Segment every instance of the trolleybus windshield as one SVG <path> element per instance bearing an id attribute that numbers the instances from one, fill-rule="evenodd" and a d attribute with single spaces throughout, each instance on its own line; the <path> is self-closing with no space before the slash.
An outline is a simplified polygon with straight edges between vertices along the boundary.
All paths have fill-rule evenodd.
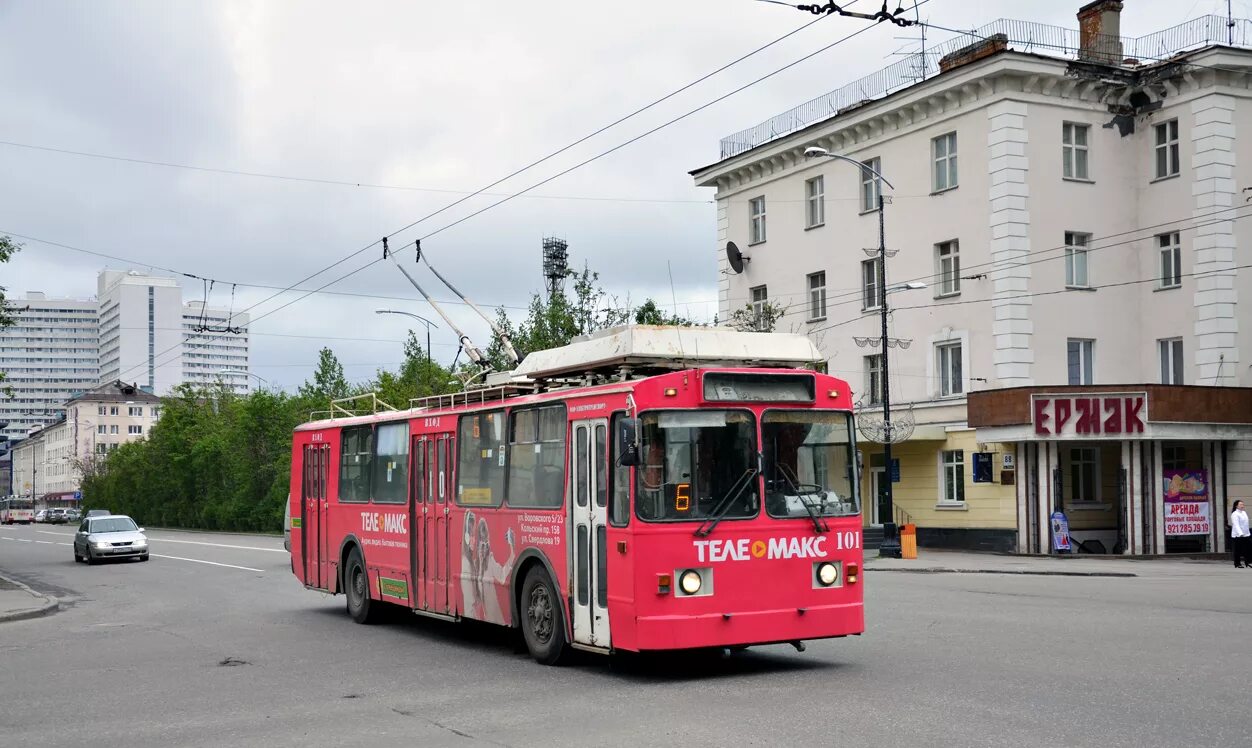
<path id="1" fill-rule="evenodd" d="M 756 480 L 743 480 L 757 467 L 755 425 L 751 412 L 723 410 L 691 410 L 644 413 L 641 417 L 641 463 L 637 469 L 636 512 L 641 519 L 649 521 L 700 521 L 715 517 L 729 519 L 753 517 L 758 513 L 759 495 Z"/>
<path id="2" fill-rule="evenodd" d="M 766 412 L 762 419 L 762 437 L 764 444 L 764 468 L 767 512 L 774 517 L 847 516 L 860 514 L 860 508 L 853 481 L 854 457 L 850 417 L 847 413 L 815 411 L 775 410 Z"/>

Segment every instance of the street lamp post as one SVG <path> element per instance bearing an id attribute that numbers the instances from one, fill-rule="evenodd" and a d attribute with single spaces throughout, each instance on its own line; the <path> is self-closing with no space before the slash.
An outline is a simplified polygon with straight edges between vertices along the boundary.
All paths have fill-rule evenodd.
<path id="1" fill-rule="evenodd" d="M 883 540 L 879 550 L 880 557 L 901 558 L 902 551 L 894 515 L 892 475 L 892 442 L 893 438 L 891 425 L 888 353 L 888 319 L 886 269 L 886 259 L 884 206 L 885 202 L 880 185 L 877 191 L 879 242 L 877 253 L 878 264 L 881 331 L 882 370 L 883 440 L 885 487 L 883 491 L 887 513 L 883 523 Z M 813 146 L 806 149 L 804 153 L 807 158 L 826 157 L 845 161 L 853 164 L 893 190 L 894 186 L 876 170 L 865 163 L 849 157 L 833 153 L 824 148 Z M 924 287 L 923 284 L 909 283 L 904 288 Z"/>
<path id="2" fill-rule="evenodd" d="M 218 374 L 237 375 L 241 375 L 251 377 L 256 379 L 264 386 L 268 386 L 267 380 L 249 371 L 238 369 L 222 369 L 217 372 Z"/>
<path id="3" fill-rule="evenodd" d="M 425 326 L 426 332 L 426 343 L 427 363 L 430 364 L 432 360 L 431 353 L 430 328 L 433 326 L 438 329 L 438 325 L 423 317 L 414 313 L 398 310 L 384 309 L 380 308 L 375 310 L 375 314 L 393 314 L 407 316 L 419 320 Z"/>

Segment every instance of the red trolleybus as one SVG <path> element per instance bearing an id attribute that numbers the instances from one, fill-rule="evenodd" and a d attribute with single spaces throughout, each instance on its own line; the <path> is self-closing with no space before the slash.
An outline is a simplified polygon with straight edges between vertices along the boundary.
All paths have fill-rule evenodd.
<path id="1" fill-rule="evenodd" d="M 359 623 L 373 622 L 386 602 L 442 619 L 467 618 L 520 628 L 535 660 L 553 664 L 568 647 L 601 652 L 749 646 L 860 634 L 864 629 L 861 530 L 851 398 L 847 382 L 800 367 L 821 356 L 805 337 L 688 329 L 675 344 L 673 328 L 629 327 L 528 357 L 506 384 L 458 394 L 405 410 L 349 415 L 336 403 L 330 417 L 301 425 L 294 434 L 290 513 L 292 570 L 307 588 L 346 594 L 348 612 Z M 699 353 L 679 362 L 673 353 L 699 344 Z"/>
<path id="2" fill-rule="evenodd" d="M 29 498 L 15 497 L 0 499 L 0 524 L 10 525 L 15 523 L 28 524 L 33 523 L 34 517 L 33 500 Z"/>

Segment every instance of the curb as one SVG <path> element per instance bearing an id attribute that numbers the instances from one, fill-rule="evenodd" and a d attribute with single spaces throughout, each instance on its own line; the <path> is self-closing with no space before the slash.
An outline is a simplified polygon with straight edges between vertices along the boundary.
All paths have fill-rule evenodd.
<path id="1" fill-rule="evenodd" d="M 250 537 L 282 538 L 286 535 L 281 531 L 276 533 L 264 532 L 225 531 L 193 528 L 186 528 L 164 527 L 153 525 L 144 525 L 145 530 L 157 530 L 165 532 L 170 532 L 196 534 L 211 534 L 235 536 Z"/>
<path id="2" fill-rule="evenodd" d="M 24 620 L 45 616 L 57 611 L 60 606 L 60 602 L 57 598 L 37 593 L 28 586 L 7 576 L 0 574 L 1 578 L 37 598 L 44 600 L 44 604 L 37 608 L 27 609 L 11 612 L 0 612 L 0 623 Z"/>
<path id="3" fill-rule="evenodd" d="M 1045 576 L 1082 577 L 1111 577 L 1118 578 L 1137 577 L 1137 574 L 1129 572 L 1088 572 L 1041 570 L 1037 571 L 1023 570 L 966 569 L 958 568 L 878 568 L 871 566 L 867 566 L 865 571 L 875 571 L 920 574 L 989 574 Z"/>

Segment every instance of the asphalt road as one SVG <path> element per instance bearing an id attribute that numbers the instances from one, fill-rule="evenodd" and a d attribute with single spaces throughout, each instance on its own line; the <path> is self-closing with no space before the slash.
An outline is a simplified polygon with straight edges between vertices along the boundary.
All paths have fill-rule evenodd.
<path id="1" fill-rule="evenodd" d="M 1141 576 L 1130 579 L 867 572 L 868 632 L 863 637 L 811 643 L 806 653 L 771 646 L 727 658 L 667 657 L 620 668 L 589 654 L 564 667 L 543 668 L 515 649 L 513 637 L 493 627 L 449 624 L 403 615 L 382 626 L 356 626 L 344 613 L 343 600 L 304 590 L 292 577 L 279 538 L 152 532 L 152 560 L 87 567 L 72 561 L 71 527 L 0 527 L 0 570 L 38 590 L 62 597 L 67 607 L 51 617 L 0 625 L 0 745 L 253 746 L 451 745 L 570 746 L 627 745 L 1124 746 L 1224 746 L 1245 744 L 1252 728 L 1247 687 L 1252 673 L 1252 572 L 1212 563 L 1126 564 Z"/>

